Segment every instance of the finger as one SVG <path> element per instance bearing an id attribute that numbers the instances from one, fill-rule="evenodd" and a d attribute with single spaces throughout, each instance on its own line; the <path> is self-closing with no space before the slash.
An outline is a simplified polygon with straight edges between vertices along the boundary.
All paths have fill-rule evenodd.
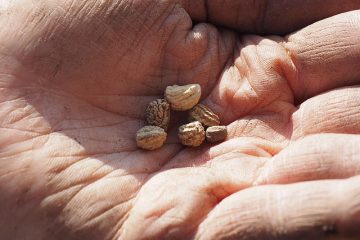
<path id="1" fill-rule="evenodd" d="M 281 111 L 283 116 L 291 116 L 294 101 L 299 102 L 325 91 L 340 87 L 358 84 L 360 80 L 360 44 L 358 40 L 360 36 L 360 11 L 353 11 L 327 19 L 312 25 L 288 37 L 286 44 L 282 38 L 272 37 L 268 39 L 255 36 L 242 36 L 235 51 L 235 61 L 227 66 L 216 87 L 207 100 L 207 104 L 216 110 L 226 124 L 248 115 L 264 115 L 264 112 L 270 112 L 277 113 Z"/>
<path id="2" fill-rule="evenodd" d="M 351 88 L 338 89 L 312 98 L 301 104 L 299 108 L 292 116 L 293 133 L 291 137 L 292 141 L 296 141 L 283 151 L 267 162 L 262 171 L 258 180 L 258 184 L 273 183 L 284 183 L 311 180 L 330 178 L 344 178 L 353 176 L 360 173 L 360 165 L 359 158 L 360 152 L 359 144 L 360 138 L 356 135 L 337 135 L 333 134 L 321 135 L 312 135 L 314 134 L 327 133 L 360 134 L 360 124 L 358 120 L 360 116 L 360 100 L 359 96 L 360 92 L 360 87 L 353 87 Z M 297 140 L 306 136 L 310 136 L 304 139 Z"/>
<path id="3" fill-rule="evenodd" d="M 249 185 L 247 182 L 241 181 L 235 172 L 225 171 L 215 171 L 210 168 L 205 167 L 203 168 L 189 168 L 168 170 L 154 176 L 144 185 L 138 195 L 128 219 L 125 223 L 120 234 L 120 239 L 188 239 L 201 221 L 215 205 L 230 194 Z"/>
<path id="4" fill-rule="evenodd" d="M 360 177 L 350 179 L 342 180 L 315 181 L 297 184 L 283 185 L 264 186 L 247 189 L 239 192 L 225 199 L 211 212 L 206 220 L 199 226 L 196 239 L 240 239 L 244 240 L 251 239 L 328 239 L 332 237 L 334 239 L 349 239 L 360 235 L 360 230 L 358 227 L 360 224 Z"/>
<path id="5" fill-rule="evenodd" d="M 355 87 L 339 89 L 319 95 L 308 100 L 300 105 L 299 109 L 293 113 L 292 118 L 293 129 L 292 140 L 296 140 L 302 137 L 313 134 L 322 133 L 338 133 L 359 134 L 360 132 L 360 86 Z"/>
<path id="6" fill-rule="evenodd" d="M 261 170 L 255 184 L 281 184 L 312 180 L 329 179 L 349 178 L 360 174 L 360 136 L 356 135 L 323 134 L 321 135 L 315 135 L 307 137 L 292 144 L 277 155 L 267 161 Z"/>
<path id="7" fill-rule="evenodd" d="M 318 22 L 306 28 L 287 37 L 287 41 L 284 45 L 292 59 L 297 69 L 297 77 L 293 78 L 288 78 L 289 83 L 294 93 L 296 99 L 300 101 L 334 88 L 356 84 L 360 82 L 360 20 L 360 10 L 338 15 Z"/>
<path id="8" fill-rule="evenodd" d="M 310 24 L 324 18 L 340 13 L 360 8 L 360 1 L 356 0 L 345 0 L 340 3 L 336 0 L 327 0 L 325 4 L 323 0 L 315 0 L 309 1 L 295 0 L 291 1 L 281 0 L 270 0 L 242 1 L 230 0 L 226 1 L 220 0 L 207 0 L 199 1 L 183 0 L 183 4 L 193 19 L 193 20 L 202 22 L 206 21 L 215 24 L 239 30 L 243 32 L 266 34 L 283 34 L 288 33 Z"/>

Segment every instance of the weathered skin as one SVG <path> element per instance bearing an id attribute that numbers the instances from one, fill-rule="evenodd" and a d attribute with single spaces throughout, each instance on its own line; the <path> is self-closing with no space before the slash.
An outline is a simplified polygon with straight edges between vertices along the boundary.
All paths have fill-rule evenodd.
<path id="1" fill-rule="evenodd" d="M 360 102 L 360 11 L 335 14 L 360 8 L 358 0 L 338 0 L 320 1 L 269 1 L 115 0 L 35 0 L 0 0 L 0 239 L 28 240 L 51 239 L 267 239 L 346 239 L 360 234 Z M 135 133 L 143 124 L 143 116 L 147 103 L 161 96 L 166 86 L 177 84 L 182 85 L 196 82 L 202 86 L 203 94 L 202 102 L 216 111 L 229 130 L 229 140 L 217 145 L 205 145 L 198 149 L 184 149 L 176 139 L 176 127 L 170 129 L 168 142 L 160 151 L 146 152 L 136 148 Z M 242 35 L 244 33 L 291 34 L 284 37 L 272 36 Z"/>

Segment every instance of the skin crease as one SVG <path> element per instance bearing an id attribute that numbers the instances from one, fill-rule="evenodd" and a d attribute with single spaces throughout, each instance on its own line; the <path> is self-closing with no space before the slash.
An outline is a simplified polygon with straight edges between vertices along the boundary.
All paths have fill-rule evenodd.
<path id="1" fill-rule="evenodd" d="M 8 0 L 0 2 L 0 215 L 0 239 L 299 239 L 355 239 L 359 237 L 360 207 L 360 122 L 360 87 L 360 18 L 359 1 L 328 1 L 325 9 L 316 0 L 310 13 L 301 1 L 243 1 L 227 1 L 222 5 L 217 1 L 154 1 L 150 0 L 104 1 L 54 1 Z M 137 149 L 134 137 L 137 130 L 144 125 L 143 114 L 147 104 L 161 95 L 167 85 L 199 83 L 203 90 L 202 102 L 216 111 L 229 130 L 228 140 L 216 145 L 205 145 L 196 149 L 186 149 L 177 142 L 176 130 L 185 114 L 175 113 L 166 145 L 158 151 L 148 152 Z M 280 16 L 286 10 L 286 21 Z M 261 36 L 257 34 L 289 34 Z"/>

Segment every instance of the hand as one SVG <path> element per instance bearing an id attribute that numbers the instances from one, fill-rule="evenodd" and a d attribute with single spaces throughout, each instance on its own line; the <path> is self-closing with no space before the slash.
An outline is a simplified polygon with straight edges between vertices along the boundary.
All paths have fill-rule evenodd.
<path id="1" fill-rule="evenodd" d="M 325 17 L 358 8 L 358 1 L 329 1 L 325 10 L 322 1 L 315 1 L 308 7 L 300 7 L 301 1 L 268 1 L 267 7 L 255 0 L 255 6 L 238 1 L 208 1 L 206 5 L 193 1 L 35 1 L 20 0 L 0 2 L 0 81 L 1 87 L 0 134 L 0 239 L 250 239 L 316 239 L 353 237 L 359 234 L 360 214 L 360 147 L 359 99 L 360 67 L 360 11 L 352 11 L 320 21 L 286 37 L 273 36 L 240 35 L 236 32 L 277 34 L 288 33 Z M 215 110 L 229 129 L 229 140 L 217 145 L 205 145 L 198 149 L 183 148 L 176 139 L 176 127 L 171 128 L 167 145 L 155 152 L 139 151 L 134 140 L 135 133 L 143 124 L 143 114 L 148 102 L 160 96 L 167 85 L 194 83 L 202 84 L 203 102 Z"/>

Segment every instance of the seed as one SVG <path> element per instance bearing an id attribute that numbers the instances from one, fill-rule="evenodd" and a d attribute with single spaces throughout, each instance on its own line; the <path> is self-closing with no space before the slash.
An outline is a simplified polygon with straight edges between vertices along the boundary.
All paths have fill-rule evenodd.
<path id="1" fill-rule="evenodd" d="M 206 138 L 207 142 L 213 143 L 223 141 L 227 138 L 227 127 L 225 126 L 211 126 L 213 127 L 209 127 L 206 131 Z"/>
<path id="2" fill-rule="evenodd" d="M 192 121 L 198 121 L 202 123 L 203 125 L 208 127 L 211 126 L 217 126 L 220 124 L 220 120 L 218 116 L 208 107 L 204 105 L 200 104 L 199 104 L 194 107 L 194 108 L 190 110 L 189 115 L 189 120 Z"/>
<path id="3" fill-rule="evenodd" d="M 170 86 L 167 87 L 165 91 L 165 96 L 166 100 L 170 103 L 172 109 L 176 111 L 184 111 L 189 110 L 195 106 L 199 101 L 201 96 L 201 86 L 198 84 L 189 84 L 191 85 L 180 86 L 176 85 Z"/>
<path id="4" fill-rule="evenodd" d="M 143 149 L 148 150 L 153 150 L 158 149 L 162 147 L 166 140 L 167 134 L 162 128 L 155 126 L 146 126 L 137 131 L 136 138 L 137 146 Z"/>
<path id="5" fill-rule="evenodd" d="M 145 118 L 148 125 L 157 126 L 162 128 L 167 131 L 170 119 L 170 106 L 168 102 L 164 99 L 158 99 L 151 102 L 150 103 L 147 108 L 145 112 Z"/>
<path id="6" fill-rule="evenodd" d="M 199 146 L 204 142 L 205 138 L 205 131 L 203 126 L 202 125 L 199 121 L 196 121 L 191 123 L 180 126 L 178 135 L 181 143 L 186 146 L 195 147 Z"/>

